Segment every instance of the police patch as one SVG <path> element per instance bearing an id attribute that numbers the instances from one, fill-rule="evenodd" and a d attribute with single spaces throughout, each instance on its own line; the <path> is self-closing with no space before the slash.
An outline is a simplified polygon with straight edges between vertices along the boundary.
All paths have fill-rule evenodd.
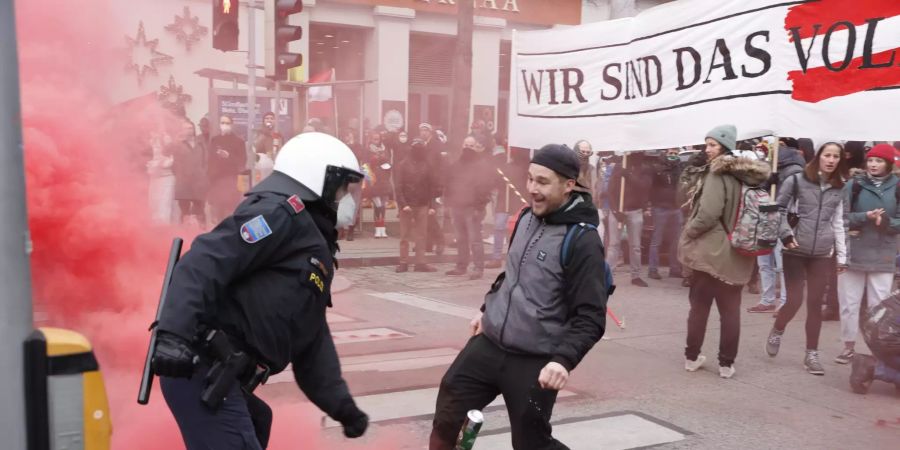
<path id="1" fill-rule="evenodd" d="M 287 199 L 288 204 L 291 206 L 295 214 L 298 214 L 304 210 L 305 206 L 301 199 L 297 195 L 293 195 Z"/>
<path id="2" fill-rule="evenodd" d="M 542 262 L 546 260 L 547 254 L 545 251 L 539 251 L 537 254 L 537 259 Z"/>
<path id="3" fill-rule="evenodd" d="M 263 215 L 259 215 L 243 224 L 240 229 L 240 234 L 243 240 L 248 243 L 255 243 L 267 237 L 272 234 L 272 230 L 267 223 Z"/>

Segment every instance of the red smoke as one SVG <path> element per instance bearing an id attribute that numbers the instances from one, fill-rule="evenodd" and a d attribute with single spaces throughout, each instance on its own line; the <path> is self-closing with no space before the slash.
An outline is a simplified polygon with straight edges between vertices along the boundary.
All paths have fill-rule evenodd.
<path id="1" fill-rule="evenodd" d="M 152 224 L 148 207 L 145 165 L 148 132 L 176 120 L 150 101 L 135 101 L 126 106 L 111 104 L 105 90 L 110 81 L 126 75 L 119 45 L 124 45 L 124 32 L 108 28 L 109 0 L 44 0 L 16 2 L 28 211 L 34 251 L 31 256 L 33 292 L 37 325 L 60 326 L 83 333 L 91 340 L 105 376 L 113 421 L 113 448 L 144 449 L 178 448 L 182 445 L 177 428 L 157 388 L 148 407 L 138 406 L 135 399 L 149 332 L 147 327 L 153 319 L 166 257 L 172 237 L 178 235 L 190 240 L 194 231 Z M 334 443 L 317 446 L 319 414 L 308 403 L 300 406 L 276 407 L 271 448 L 297 448 L 302 441 L 304 448 L 336 448 Z M 339 447 L 352 448 L 345 441 Z"/>

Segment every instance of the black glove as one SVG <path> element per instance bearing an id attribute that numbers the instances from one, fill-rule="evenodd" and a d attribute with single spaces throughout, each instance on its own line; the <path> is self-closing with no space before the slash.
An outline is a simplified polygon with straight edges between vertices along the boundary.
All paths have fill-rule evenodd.
<path id="1" fill-rule="evenodd" d="M 151 370 L 158 375 L 162 376 L 178 378 L 190 378 L 193 374 L 196 355 L 190 347 L 190 343 L 186 340 L 177 335 L 163 331 L 158 331 L 156 347 L 151 362 Z"/>
<path id="2" fill-rule="evenodd" d="M 344 402 L 341 407 L 339 413 L 335 419 L 339 421 L 343 427 L 344 435 L 348 438 L 358 438 L 364 434 L 368 426 L 369 418 L 364 412 L 360 410 L 352 400 Z"/>

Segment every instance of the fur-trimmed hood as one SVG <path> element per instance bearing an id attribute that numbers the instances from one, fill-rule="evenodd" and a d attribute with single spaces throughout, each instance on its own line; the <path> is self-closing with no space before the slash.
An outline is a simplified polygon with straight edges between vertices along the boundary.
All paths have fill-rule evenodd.
<path id="1" fill-rule="evenodd" d="M 771 172 L 771 167 L 765 162 L 746 158 L 736 157 L 732 155 L 723 155 L 713 160 L 710 164 L 710 169 L 712 173 L 723 175 L 728 174 L 733 176 L 748 186 L 758 186 L 764 183 L 769 179 Z"/>

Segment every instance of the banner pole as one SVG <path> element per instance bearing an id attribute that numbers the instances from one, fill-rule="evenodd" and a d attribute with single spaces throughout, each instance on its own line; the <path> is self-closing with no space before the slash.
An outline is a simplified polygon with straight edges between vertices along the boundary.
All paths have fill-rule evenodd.
<path id="1" fill-rule="evenodd" d="M 620 181 L 620 187 L 619 204 L 618 208 L 619 212 L 624 212 L 624 196 L 626 184 L 624 171 L 627 169 L 627 160 L 629 154 L 625 153 L 622 158 L 622 175 Z"/>
<path id="2" fill-rule="evenodd" d="M 775 145 L 774 150 L 770 153 L 772 156 L 772 173 L 777 175 L 778 167 L 778 160 L 780 144 L 779 140 L 777 136 L 775 136 Z M 776 196 L 777 192 L 777 188 L 776 183 L 772 183 L 770 190 L 770 197 L 774 203 Z"/>

